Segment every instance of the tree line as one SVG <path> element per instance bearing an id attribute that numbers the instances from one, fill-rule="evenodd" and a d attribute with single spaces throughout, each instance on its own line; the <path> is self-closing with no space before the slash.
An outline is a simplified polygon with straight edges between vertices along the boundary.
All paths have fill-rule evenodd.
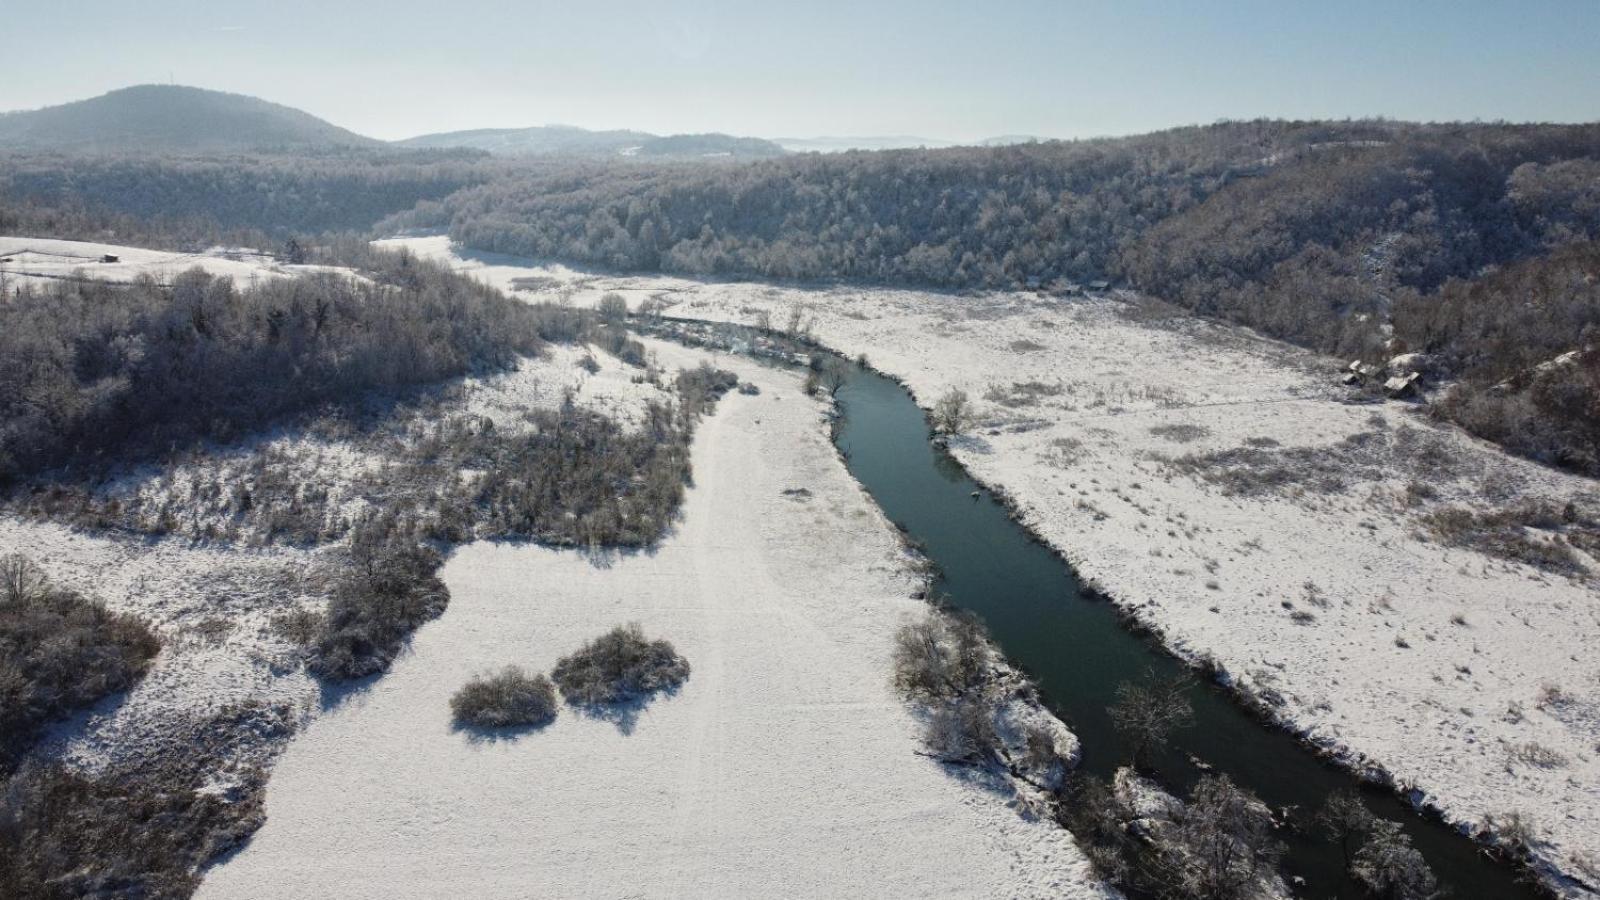
<path id="1" fill-rule="evenodd" d="M 373 252 L 357 247 L 362 275 L 327 274 L 265 281 L 247 288 L 195 269 L 164 285 L 147 278 L 125 286 L 81 280 L 22 287 L 0 304 L 0 482 L 59 467 L 87 467 L 161 452 L 199 439 L 232 439 L 290 413 L 513 363 L 516 355 L 537 353 L 546 334 L 569 330 L 551 320 L 559 314 L 510 300 L 475 281 L 406 255 Z"/>

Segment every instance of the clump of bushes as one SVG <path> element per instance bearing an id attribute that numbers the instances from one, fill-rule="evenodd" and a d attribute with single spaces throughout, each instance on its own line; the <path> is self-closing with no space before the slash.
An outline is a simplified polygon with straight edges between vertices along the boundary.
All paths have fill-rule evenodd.
<path id="1" fill-rule="evenodd" d="M 1582 573 L 1587 567 L 1571 547 L 1584 547 L 1600 536 L 1600 527 L 1580 514 L 1572 506 L 1560 511 L 1550 504 L 1530 503 L 1519 506 L 1479 512 L 1465 507 L 1446 507 L 1423 516 L 1420 522 L 1425 533 L 1446 545 L 1470 549 L 1505 560 L 1522 563 L 1546 571 L 1570 575 Z M 1535 537 L 1529 531 L 1544 532 L 1548 537 Z"/>
<path id="2" fill-rule="evenodd" d="M 414 629 L 442 613 L 448 602 L 448 590 L 436 573 L 443 560 L 437 552 L 413 539 L 389 516 L 358 525 L 351 539 L 351 564 L 336 584 L 318 635 L 314 639 L 308 669 L 322 677 L 336 679 L 359 678 L 386 670 Z"/>
<path id="3" fill-rule="evenodd" d="M 892 659 L 894 686 L 903 696 L 926 707 L 927 712 L 923 740 L 929 751 L 941 761 L 973 765 L 1001 764 L 1016 771 L 1015 761 L 998 728 L 1007 699 L 1007 686 L 1000 683 L 995 651 L 980 622 L 970 615 L 936 608 L 902 625 L 895 635 Z"/>
<path id="4" fill-rule="evenodd" d="M 541 726 L 553 720 L 557 714 L 558 702 L 554 686 L 549 678 L 542 674 L 531 675 L 517 666 L 508 666 L 497 674 L 472 679 L 454 695 L 450 702 L 453 717 L 458 724 L 489 728 Z"/>
<path id="5" fill-rule="evenodd" d="M 909 698 L 926 702 L 950 700 L 982 694 L 993 653 L 980 623 L 971 616 L 930 611 L 926 616 L 906 622 L 896 633 L 893 654 L 894 679 L 896 688 Z"/>
<path id="6" fill-rule="evenodd" d="M 690 665 L 667 640 L 647 640 L 637 622 L 616 628 L 590 642 L 577 652 L 559 660 L 551 674 L 568 702 L 579 705 L 598 705 L 618 703 L 664 691 L 674 691 L 690 677 Z"/>
<path id="7" fill-rule="evenodd" d="M 718 399 L 738 385 L 739 379 L 735 373 L 715 368 L 704 362 L 699 367 L 682 371 L 676 379 L 676 386 L 685 414 L 692 416 L 699 415 L 710 410 Z"/>
<path id="8" fill-rule="evenodd" d="M 1224 775 L 1207 775 L 1198 780 L 1186 800 L 1180 800 L 1124 768 L 1110 784 L 1091 776 L 1079 776 L 1058 810 L 1061 820 L 1075 835 L 1100 876 L 1130 894 L 1142 896 L 1243 900 L 1249 897 L 1286 895 L 1276 868 L 1286 848 L 1277 836 L 1270 811 L 1259 799 Z"/>
<path id="9" fill-rule="evenodd" d="M 264 822 L 265 761 L 293 730 L 293 712 L 288 706 L 245 703 L 174 724 L 167 740 L 151 746 L 130 745 L 124 755 L 90 774 L 59 764 L 26 764 L 0 791 L 0 897 L 51 900 L 88 897 L 184 898 L 198 887 L 204 867 L 243 842 Z"/>
<path id="10" fill-rule="evenodd" d="M 44 722 L 130 687 L 143 675 L 160 649 L 160 641 L 143 622 L 130 616 L 110 612 L 103 604 L 52 584 L 30 559 L 16 554 L 0 557 L 0 775 L 10 770 Z"/>

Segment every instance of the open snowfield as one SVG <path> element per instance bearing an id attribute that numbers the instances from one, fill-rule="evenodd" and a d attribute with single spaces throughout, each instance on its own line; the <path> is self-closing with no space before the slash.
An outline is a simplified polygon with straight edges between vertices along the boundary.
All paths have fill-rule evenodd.
<path id="1" fill-rule="evenodd" d="M 239 286 L 247 286 L 255 281 L 326 271 L 349 271 L 326 266 L 282 264 L 272 257 L 255 251 L 216 247 L 201 253 L 184 253 L 154 250 L 110 244 L 25 237 L 0 237 L 0 283 L 9 283 L 13 288 L 29 284 L 43 284 L 63 280 L 91 280 L 115 283 L 129 283 L 143 276 L 154 277 L 159 283 L 170 283 L 174 277 L 193 268 L 199 268 L 215 276 L 232 277 Z M 104 256 L 117 256 L 117 262 L 101 262 Z"/>
<path id="2" fill-rule="evenodd" d="M 1024 294 L 968 296 L 863 288 L 798 289 L 758 284 L 582 274 L 560 267 L 519 269 L 502 259 L 485 277 L 543 279 L 543 294 L 588 304 L 612 289 L 636 302 L 657 296 L 673 317 L 784 325 L 797 308 L 817 340 L 903 380 L 926 408 L 955 386 L 976 402 L 978 424 L 951 446 L 973 475 L 1011 496 L 1026 524 L 1185 657 L 1211 660 L 1239 689 L 1264 701 L 1278 718 L 1360 769 L 1379 769 L 1465 827 L 1515 811 L 1536 825 L 1541 859 L 1592 881 L 1600 865 L 1600 616 L 1594 572 L 1600 561 L 1579 553 L 1590 574 L 1571 578 L 1426 538 L 1423 517 L 1451 506 L 1484 511 L 1538 498 L 1594 508 L 1596 484 L 1505 455 L 1450 428 L 1432 426 L 1405 403 L 1354 404 L 1333 379 L 1340 364 L 1236 329 L 1185 320 L 1138 320 L 1134 304 L 1108 298 L 1056 299 Z M 1244 476 L 1214 463 L 1183 469 L 1174 459 L 1229 451 L 1242 453 Z M 421 255 L 450 257 L 443 238 L 404 239 Z"/>
<path id="3" fill-rule="evenodd" d="M 491 897 L 1006 896 L 1101 896 L 1067 831 L 1017 815 L 1004 792 L 956 778 L 918 754 L 918 724 L 891 690 L 888 660 L 893 628 L 921 606 L 893 531 L 836 459 L 819 403 L 802 395 L 797 376 L 723 358 L 719 363 L 760 384 L 760 396 L 728 395 L 701 425 L 693 444 L 694 479 L 678 529 L 654 552 L 598 558 L 528 545 L 477 543 L 458 550 L 441 573 L 453 593 L 449 611 L 421 629 L 389 674 L 346 698 L 307 727 L 280 759 L 267 793 L 267 824 L 235 859 L 210 873 L 201 897 Z M 515 663 L 541 671 L 611 626 L 632 621 L 673 642 L 694 668 L 685 687 L 619 719 L 592 718 L 567 708 L 544 729 L 501 736 L 452 728 L 448 699 L 469 677 Z M 693 365 L 702 355 L 654 341 L 650 348 L 670 367 Z M 782 494 L 800 486 L 811 492 L 804 500 Z"/>

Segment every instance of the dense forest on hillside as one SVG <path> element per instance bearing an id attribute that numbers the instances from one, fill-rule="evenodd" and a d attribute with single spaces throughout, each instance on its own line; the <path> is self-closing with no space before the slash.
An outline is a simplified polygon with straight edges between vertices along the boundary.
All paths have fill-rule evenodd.
<path id="1" fill-rule="evenodd" d="M 722 165 L 558 158 L 491 159 L 469 151 L 331 151 L 309 155 L 200 158 L 23 156 L 5 159 L 0 179 L 0 229 L 88 238 L 133 233 L 165 246 L 255 228 L 261 244 L 338 229 L 443 228 L 468 247 L 631 270 L 784 279 L 843 279 L 967 290 L 1105 279 L 1326 352 L 1378 362 L 1406 348 L 1436 356 L 1436 375 L 1464 382 L 1453 401 L 1434 406 L 1476 431 L 1543 460 L 1600 473 L 1600 448 L 1577 415 L 1594 408 L 1596 393 L 1575 376 L 1593 355 L 1581 353 L 1561 366 L 1560 390 L 1534 396 L 1532 366 L 1595 345 L 1594 240 L 1600 237 L 1600 126 L 1256 121 L 1177 129 L 1139 137 L 998 147 L 813 154 Z"/>
<path id="2" fill-rule="evenodd" d="M 188 156 L 25 154 L 0 155 L 0 197 L 8 198 L 15 218 L 23 207 L 53 210 L 65 225 L 75 210 L 86 221 L 122 216 L 137 221 L 129 226 L 167 232 L 177 236 L 215 230 L 254 229 L 276 236 L 368 229 L 379 219 L 487 180 L 493 167 L 481 152 L 458 150 L 344 150 L 292 155 Z M 0 230 L 9 230 L 5 212 L 0 210 Z"/>
<path id="3" fill-rule="evenodd" d="M 268 281 L 245 289 L 196 269 L 180 276 L 169 286 L 148 280 L 129 285 L 67 280 L 42 288 L 24 287 L 0 305 L 0 483 L 50 467 L 91 466 L 167 450 L 201 438 L 232 439 L 288 413 L 359 399 L 369 392 L 423 384 L 485 368 L 510 366 L 517 354 L 537 353 L 556 313 L 508 299 L 473 280 L 399 254 L 354 253 L 367 279 L 332 274 Z"/>
<path id="4" fill-rule="evenodd" d="M 801 156 L 734 167 L 605 167 L 579 163 L 525 167 L 394 218 L 389 224 L 448 228 L 454 240 L 473 248 L 632 269 L 793 279 L 838 278 L 963 289 L 1102 278 L 1323 351 L 1380 362 L 1403 348 L 1434 354 L 1439 375 L 1463 379 L 1462 392 L 1436 407 L 1479 433 L 1543 460 L 1600 473 L 1594 381 L 1574 378 L 1593 356 L 1579 353 L 1554 392 L 1523 371 L 1564 352 L 1593 346 L 1595 254 L 1578 248 L 1600 235 L 1600 126 L 1426 125 L 1372 121 L 1333 123 L 1253 122 L 1180 129 L 1136 138 L 1002 147 Z M 1516 330 L 1518 341 L 1492 340 L 1493 328 Z M 1507 265 L 1519 274 L 1488 278 Z"/>

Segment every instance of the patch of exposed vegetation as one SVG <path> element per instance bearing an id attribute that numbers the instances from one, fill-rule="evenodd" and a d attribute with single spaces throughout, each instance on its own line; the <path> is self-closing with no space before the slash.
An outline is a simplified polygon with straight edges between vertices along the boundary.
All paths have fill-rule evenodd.
<path id="1" fill-rule="evenodd" d="M 465 685 L 451 698 L 450 703 L 453 718 L 458 724 L 482 728 L 538 727 L 553 721 L 557 714 L 558 704 L 555 688 L 550 679 L 542 674 L 530 674 L 515 666 L 508 666 L 496 674 L 474 678 Z"/>
<path id="2" fill-rule="evenodd" d="M 1424 514 L 1419 521 L 1423 532 L 1431 538 L 1449 546 L 1466 548 L 1500 559 L 1524 564 L 1545 571 L 1569 575 L 1581 574 L 1588 568 L 1575 548 L 1591 551 L 1600 541 L 1600 523 L 1580 514 L 1571 504 L 1561 510 L 1550 504 L 1536 502 L 1490 511 L 1476 510 L 1464 507 L 1449 507 Z"/>
<path id="3" fill-rule="evenodd" d="M 1191 443 L 1209 437 L 1212 433 L 1210 429 L 1202 425 L 1190 423 L 1172 423 L 1150 427 L 1149 434 L 1177 443 Z"/>
<path id="4" fill-rule="evenodd" d="M 131 747 L 109 766 L 89 773 L 58 763 L 25 765 L 0 792 L 0 897 L 64 900 L 86 897 L 185 898 L 197 888 L 205 866 L 243 843 L 265 820 L 263 805 L 267 762 L 294 729 L 288 708 L 247 704 L 225 708 L 213 715 L 171 725 L 165 744 Z"/>
<path id="5" fill-rule="evenodd" d="M 130 687 L 143 675 L 160 649 L 160 642 L 144 623 L 130 616 L 110 612 L 103 604 L 52 584 L 32 561 L 20 555 L 0 556 L 0 777 L 10 771 L 45 722 Z"/>
<path id="6" fill-rule="evenodd" d="M 1221 488 L 1225 494 L 1245 496 L 1290 495 L 1300 492 L 1323 494 L 1344 493 L 1355 485 L 1411 475 L 1433 479 L 1456 477 L 1463 473 L 1463 463 L 1444 438 L 1423 429 L 1405 426 L 1389 431 L 1368 431 L 1352 434 L 1330 446 L 1285 448 L 1254 442 L 1242 447 L 1166 459 L 1168 467 Z"/>
<path id="7" fill-rule="evenodd" d="M 984 399 L 1008 408 L 1024 408 L 1036 406 L 1046 398 L 1059 396 L 1066 390 L 1061 383 L 1050 384 L 1038 381 L 1014 382 L 1008 387 L 1004 388 L 997 385 L 990 386 L 985 393 Z"/>
<path id="8" fill-rule="evenodd" d="M 667 640 L 647 640 L 637 622 L 616 628 L 586 644 L 578 651 L 558 661 L 552 673 L 553 679 L 568 702 L 577 705 L 598 706 L 645 698 L 658 692 L 676 691 L 690 677 L 690 665 Z"/>

